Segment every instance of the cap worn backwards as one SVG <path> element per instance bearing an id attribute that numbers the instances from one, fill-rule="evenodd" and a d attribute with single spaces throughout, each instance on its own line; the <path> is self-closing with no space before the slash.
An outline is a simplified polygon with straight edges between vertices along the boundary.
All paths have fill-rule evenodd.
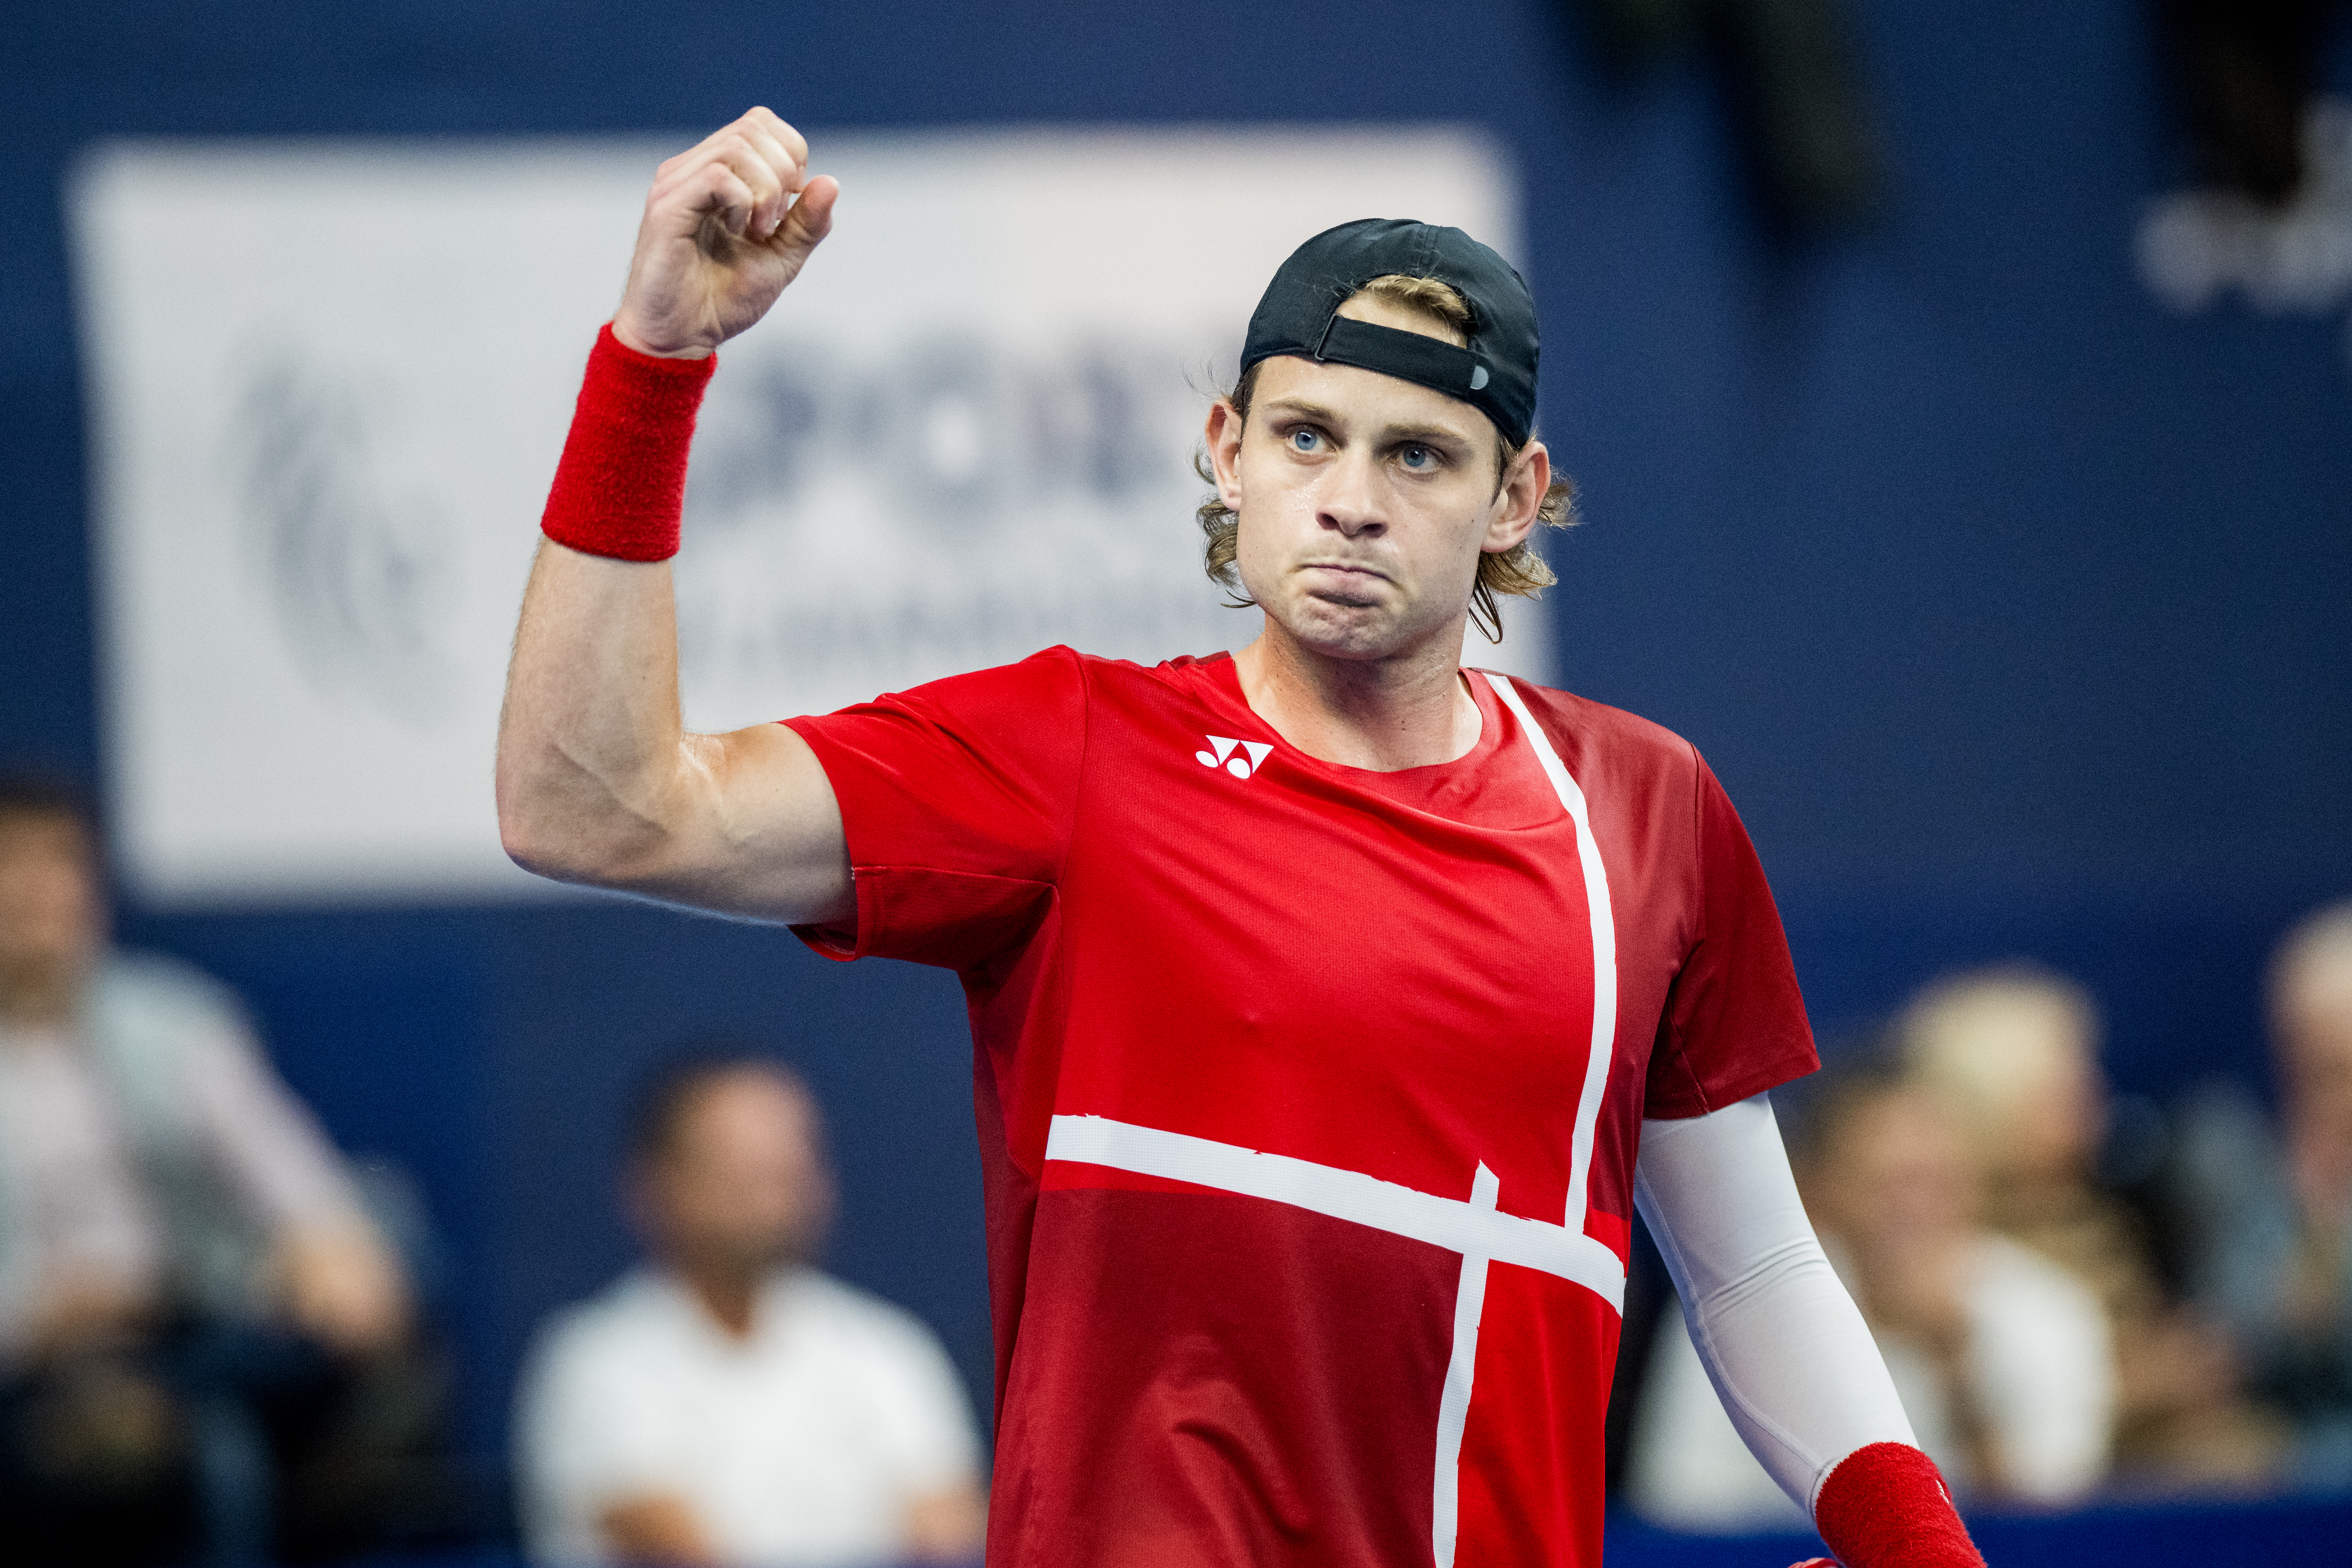
<path id="1" fill-rule="evenodd" d="M 1533 300 L 1518 274 L 1497 253 L 1459 229 L 1397 219 L 1361 219 L 1327 230 L 1301 245 L 1277 271 L 1253 315 L 1240 363 L 1242 373 L 1268 357 L 1292 355 L 1365 369 L 1424 385 L 1480 408 L 1511 446 L 1526 442 L 1533 427 L 1539 337 Z M 1467 346 L 1339 315 L 1339 307 L 1372 279 L 1393 274 L 1437 279 L 1454 288 L 1470 305 L 1472 320 Z"/>

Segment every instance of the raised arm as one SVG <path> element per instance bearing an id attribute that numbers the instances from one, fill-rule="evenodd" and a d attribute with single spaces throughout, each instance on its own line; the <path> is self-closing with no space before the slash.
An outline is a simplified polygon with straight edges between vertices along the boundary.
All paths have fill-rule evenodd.
<path id="1" fill-rule="evenodd" d="M 837 184 L 808 174 L 805 140 L 771 110 L 758 109 L 661 166 L 649 192 L 624 300 L 596 353 L 550 506 L 549 531 L 530 577 L 509 670 L 498 746 L 497 796 L 502 843 L 517 863 L 541 875 L 735 915 L 794 922 L 845 922 L 854 912 L 845 842 L 835 795 L 814 754 L 790 729 L 772 724 L 718 736 L 686 733 L 680 713 L 671 569 L 684 452 L 703 376 L 685 362 L 702 361 L 767 312 L 829 229 Z"/>

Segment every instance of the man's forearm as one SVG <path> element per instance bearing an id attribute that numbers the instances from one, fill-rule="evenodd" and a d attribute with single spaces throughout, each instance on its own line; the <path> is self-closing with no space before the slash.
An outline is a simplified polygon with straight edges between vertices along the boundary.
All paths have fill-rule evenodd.
<path id="1" fill-rule="evenodd" d="M 1808 1512 L 1848 1568 L 1966 1568 L 1981 1563 L 1913 1431 L 1862 1316 L 1827 1263 L 1799 1199 L 1769 1103 L 1761 1096 L 1688 1121 L 1644 1122 L 1636 1199 L 1673 1273 L 1692 1339 L 1734 1425 L 1774 1479 Z"/>
<path id="2" fill-rule="evenodd" d="M 786 728 L 764 724 L 728 735 L 686 734 L 679 707 L 675 604 L 668 559 L 679 543 L 687 459 L 696 411 L 715 362 L 649 356 L 625 347 L 610 331 L 600 334 L 543 521 L 546 535 L 526 591 L 501 721 L 497 790 L 502 842 L 516 862 L 542 875 L 758 920 L 846 921 L 853 912 L 845 840 L 829 783 L 806 743 Z"/>
<path id="3" fill-rule="evenodd" d="M 597 1522 L 610 1550 L 618 1562 L 656 1568 L 713 1568 L 722 1561 L 691 1504 L 680 1496 L 664 1494 L 645 1494 L 615 1501 L 601 1510 Z"/>
<path id="4" fill-rule="evenodd" d="M 668 561 L 679 545 L 687 463 L 696 416 L 716 361 L 660 359 L 625 347 L 609 328 L 597 335 L 541 523 L 546 536 L 527 587 L 502 718 L 498 785 L 501 828 L 509 853 L 532 870 L 569 879 L 613 882 L 660 848 L 662 824 L 676 815 L 671 798 L 685 764 L 677 689 L 675 606 Z"/>

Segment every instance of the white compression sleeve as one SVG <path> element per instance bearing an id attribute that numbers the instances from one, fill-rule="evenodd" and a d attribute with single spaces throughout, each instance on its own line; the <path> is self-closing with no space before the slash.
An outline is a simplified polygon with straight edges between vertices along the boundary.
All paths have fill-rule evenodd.
<path id="1" fill-rule="evenodd" d="M 1810 1514 L 1821 1484 L 1837 1463 L 1861 1447 L 1887 1440 L 1916 1446 L 1916 1438 L 1864 1319 L 1826 1258 L 1803 1210 L 1769 1101 L 1761 1094 L 1701 1117 L 1643 1122 L 1634 1195 L 1680 1295 L 1693 1343 L 1735 1427 L 1772 1479 Z"/>

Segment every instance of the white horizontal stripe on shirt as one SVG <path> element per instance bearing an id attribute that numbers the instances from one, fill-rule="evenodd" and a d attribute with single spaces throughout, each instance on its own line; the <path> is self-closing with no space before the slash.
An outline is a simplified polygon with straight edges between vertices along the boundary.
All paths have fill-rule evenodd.
<path id="1" fill-rule="evenodd" d="M 1089 1163 L 1284 1204 L 1461 1253 L 1546 1272 L 1586 1288 L 1622 1313 L 1624 1268 L 1607 1246 L 1579 1232 L 1460 1199 L 1447 1198 L 1345 1169 L 1096 1116 L 1057 1115 L 1051 1120 L 1046 1160 Z"/>

